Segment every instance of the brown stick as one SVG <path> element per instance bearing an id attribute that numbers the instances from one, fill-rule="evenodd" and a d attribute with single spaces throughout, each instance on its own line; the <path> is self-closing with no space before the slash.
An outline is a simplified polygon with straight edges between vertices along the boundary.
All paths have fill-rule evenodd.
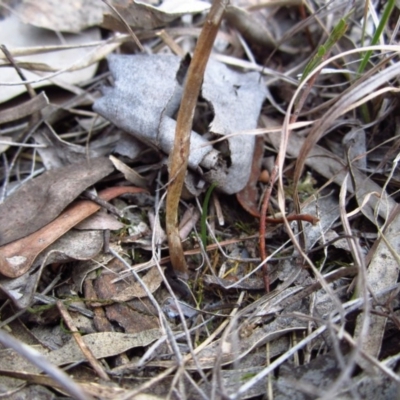
<path id="1" fill-rule="evenodd" d="M 62 317 L 71 331 L 74 338 L 85 357 L 94 369 L 99 376 L 101 378 L 107 381 L 111 380 L 110 379 L 98 360 L 95 357 L 90 349 L 83 340 L 66 308 L 60 299 L 57 303 L 57 307 Z"/>
<path id="2" fill-rule="evenodd" d="M 183 277 L 187 276 L 188 270 L 185 259 L 179 234 L 178 223 L 178 208 L 187 168 L 189 152 L 190 139 L 193 117 L 205 70 L 220 23 L 225 9 L 229 1 L 225 0 L 214 0 L 198 40 L 188 72 L 188 74 L 177 119 L 176 130 L 174 144 L 169 160 L 169 183 L 166 204 L 166 227 L 172 265 L 175 271 Z"/>

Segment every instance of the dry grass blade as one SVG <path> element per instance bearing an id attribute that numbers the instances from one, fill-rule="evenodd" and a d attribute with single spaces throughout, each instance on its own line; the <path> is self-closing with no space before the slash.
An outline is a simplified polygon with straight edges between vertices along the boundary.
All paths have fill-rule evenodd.
<path id="1" fill-rule="evenodd" d="M 298 183 L 304 167 L 305 160 L 310 151 L 338 117 L 344 113 L 352 109 L 353 104 L 357 102 L 364 97 L 375 91 L 379 87 L 397 76 L 400 71 L 400 63 L 396 63 L 366 80 L 353 86 L 351 90 L 339 99 L 324 116 L 320 124 L 315 125 L 309 134 L 300 151 L 296 164 L 294 180 L 295 187 Z M 326 63 L 333 61 L 329 60 Z"/>

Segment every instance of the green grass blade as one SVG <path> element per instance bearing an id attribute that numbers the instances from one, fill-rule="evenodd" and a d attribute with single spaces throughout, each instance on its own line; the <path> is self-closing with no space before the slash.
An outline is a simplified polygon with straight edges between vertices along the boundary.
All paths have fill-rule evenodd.
<path id="1" fill-rule="evenodd" d="M 304 70 L 301 78 L 301 82 L 327 57 L 332 48 L 340 39 L 345 33 L 348 27 L 347 23 L 347 19 L 350 14 L 349 14 L 342 18 L 341 18 L 332 31 L 325 43 L 319 47 L 317 52 L 309 62 L 306 66 Z"/>
<path id="2" fill-rule="evenodd" d="M 395 0 L 388 0 L 386 6 L 382 15 L 382 17 L 373 37 L 371 43 L 371 45 L 376 45 L 389 19 L 395 5 Z M 373 51 L 367 51 L 364 55 L 364 56 L 360 65 L 358 71 L 359 74 L 363 72 L 371 56 L 372 52 Z"/>

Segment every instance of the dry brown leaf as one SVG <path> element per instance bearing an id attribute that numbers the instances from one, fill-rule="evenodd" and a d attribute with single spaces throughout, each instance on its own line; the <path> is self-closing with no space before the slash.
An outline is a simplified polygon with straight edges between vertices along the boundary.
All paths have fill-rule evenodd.
<path id="1" fill-rule="evenodd" d="M 57 239 L 78 223 L 100 209 L 100 206 L 90 201 L 81 201 L 72 205 L 56 219 L 38 231 L 24 238 L 4 246 L 0 248 L 0 273 L 8 277 L 13 278 L 23 275 L 29 269 L 39 253 L 45 249 Z M 100 193 L 100 197 L 105 200 L 109 200 L 124 193 L 135 193 L 144 192 L 142 188 L 126 187 L 117 187 L 107 189 Z"/>
<path id="2" fill-rule="evenodd" d="M 104 236 L 102 231 L 98 230 L 80 231 L 74 229 L 67 232 L 58 239 L 43 252 L 39 255 L 35 261 L 34 265 L 40 265 L 45 261 L 45 266 L 55 262 L 59 263 L 68 262 L 75 260 L 88 260 L 98 255 L 103 248 L 104 244 Z M 54 252 L 53 253 L 49 255 L 50 252 Z"/>
<path id="3" fill-rule="evenodd" d="M 253 43 L 272 49 L 277 45 L 273 38 L 269 29 L 263 24 L 258 21 L 249 12 L 242 8 L 231 5 L 226 10 L 225 17 L 229 25 L 237 29 L 249 43 Z"/>
<path id="4" fill-rule="evenodd" d="M 133 348 L 146 346 L 158 339 L 161 335 L 160 329 L 149 329 L 133 334 L 114 332 L 108 332 L 96 333 L 83 336 L 83 340 L 97 359 L 114 356 Z M 56 365 L 64 365 L 72 363 L 85 361 L 84 356 L 75 340 L 71 340 L 65 345 L 59 349 L 51 352 L 47 355 L 47 359 L 52 363 Z"/>
<path id="5" fill-rule="evenodd" d="M 112 300 L 121 302 L 128 301 L 134 298 L 146 297 L 147 293 L 139 282 L 135 282 L 134 284 L 129 286 L 116 295 L 112 297 Z M 162 283 L 163 279 L 157 267 L 153 267 L 141 278 L 151 293 L 155 292 L 159 287 Z"/>
<path id="6" fill-rule="evenodd" d="M 236 284 L 235 283 L 239 278 L 234 276 L 235 280 L 231 279 L 221 278 L 211 275 L 204 275 L 204 285 L 210 285 L 218 287 L 224 289 L 233 285 L 235 289 L 250 290 L 261 290 L 264 288 L 264 284 L 261 278 L 249 278 Z"/>
<path id="7" fill-rule="evenodd" d="M 115 157 L 111 155 L 109 158 L 113 164 L 116 169 L 124 174 L 125 178 L 130 182 L 136 186 L 137 186 L 145 188 L 149 185 L 148 184 L 147 180 L 127 165 Z"/>
<path id="8" fill-rule="evenodd" d="M 116 322 L 123 327 L 125 332 L 130 333 L 137 333 L 144 329 L 151 329 L 159 326 L 158 318 L 154 314 L 155 310 L 150 309 L 146 312 L 136 309 L 134 304 L 123 301 L 117 303 L 105 306 L 105 309 L 108 320 Z M 131 286 L 124 279 L 114 283 L 115 278 L 115 274 L 103 273 L 96 279 L 95 283 L 96 297 L 100 299 L 113 299 L 122 289 Z M 121 265 L 117 262 L 109 264 L 107 269 L 115 272 L 116 274 Z M 137 288 L 137 281 L 133 284 Z"/>
<path id="9" fill-rule="evenodd" d="M 159 320 L 157 316 L 153 315 L 149 315 L 145 313 L 134 310 L 130 307 L 126 305 L 120 304 L 114 304 L 106 307 L 106 315 L 108 320 L 112 321 L 122 327 L 125 332 L 131 334 L 138 333 L 144 330 L 153 329 L 157 328 L 159 325 Z"/>
<path id="10" fill-rule="evenodd" d="M 248 377 L 253 376 L 262 370 L 262 366 L 257 366 L 253 367 L 243 368 L 238 369 L 222 370 L 221 373 L 222 387 L 226 388 L 226 395 L 234 395 L 241 382 L 245 382 Z M 241 396 L 241 400 L 252 399 L 258 396 L 263 396 L 266 391 L 266 386 L 264 381 L 260 381 L 259 384 L 253 387 L 243 395 Z"/>
<path id="11" fill-rule="evenodd" d="M 54 130 L 42 125 L 42 128 L 37 129 L 33 134 L 33 137 L 37 143 L 42 145 L 45 147 L 39 147 L 37 150 L 43 162 L 43 164 L 47 170 L 59 168 L 65 165 L 80 163 L 88 159 L 94 159 L 110 153 L 120 141 L 120 136 L 119 132 L 107 135 L 107 139 L 95 139 L 91 141 L 89 148 L 86 146 L 66 141 L 59 137 Z"/>
<path id="12" fill-rule="evenodd" d="M 237 362 L 247 355 L 252 351 L 268 342 L 271 342 L 271 357 L 275 357 L 280 354 L 286 351 L 289 345 L 289 341 L 286 334 L 292 332 L 305 329 L 305 324 L 290 328 L 284 329 L 277 329 L 278 324 L 274 323 L 270 328 L 256 328 L 249 332 L 249 337 L 242 337 L 240 341 L 236 341 L 235 334 L 227 339 L 231 346 L 226 346 L 221 356 L 221 339 L 215 340 L 199 352 L 196 356 L 197 362 L 190 360 L 184 366 L 189 370 L 194 371 L 198 369 L 198 365 L 205 369 L 214 368 L 217 359 L 221 360 L 221 365 L 228 365 Z M 174 365 L 173 362 L 165 361 L 155 361 L 151 363 L 154 366 L 159 366 L 168 367 Z"/>
<path id="13" fill-rule="evenodd" d="M 10 374 L 10 376 L 15 376 L 15 378 L 7 378 L 5 375 L 2 380 L 2 385 L 3 393 L 13 393 L 13 395 L 8 396 L 9 400 L 15 400 L 16 398 L 25 399 L 50 399 L 54 397 L 54 392 L 50 388 L 46 388 L 43 382 L 47 380 L 55 384 L 55 381 L 48 377 L 44 377 L 43 375 L 36 375 L 37 379 L 32 378 L 33 374 Z M 15 384 L 7 385 L 5 381 L 7 379 L 12 380 Z M 21 383 L 23 381 L 29 382 L 29 384 Z"/>
<path id="14" fill-rule="evenodd" d="M 286 365 L 284 367 L 279 375 L 279 379 L 275 380 L 274 385 L 274 398 L 283 399 L 303 400 L 305 398 L 303 392 L 296 387 L 295 382 L 299 380 L 321 390 L 327 391 L 339 374 L 341 370 L 340 364 L 334 354 L 324 354 L 326 355 L 321 355 L 307 364 L 296 367 L 292 364 Z"/>
<path id="15" fill-rule="evenodd" d="M 115 332 L 110 332 L 96 333 L 83 336 L 83 340 L 97 359 L 114 356 L 133 348 L 146 346 L 159 338 L 161 335 L 160 329 L 151 329 L 140 333 L 130 334 Z M 75 340 L 71 339 L 68 343 L 59 349 L 53 351 L 49 351 L 40 345 L 33 347 L 47 358 L 48 361 L 58 366 L 72 363 L 85 361 L 84 356 Z M 40 370 L 13 350 L 7 349 L 0 352 L 2 363 L 1 362 L 0 374 L 4 371 L 23 371 L 31 373 L 36 373 Z"/>
<path id="16" fill-rule="evenodd" d="M 33 365 L 25 358 L 19 355 L 15 350 L 8 348 L 0 351 L 0 356 L 2 361 L 0 369 L 0 374 L 9 371 L 23 371 L 26 373 L 38 373 L 40 372 L 39 368 Z M 49 352 L 44 346 L 40 345 L 30 345 L 33 349 L 45 355 Z"/>
<path id="17" fill-rule="evenodd" d="M 2 293 L 12 300 L 15 305 L 18 309 L 25 309 L 31 305 L 34 295 L 36 292 L 38 284 L 42 274 L 43 269 L 39 269 L 32 273 L 26 273 L 20 277 L 11 279 L 7 278 L 0 279 L 0 288 Z"/>
<path id="18" fill-rule="evenodd" d="M 87 188 L 111 173 L 113 169 L 111 162 L 106 158 L 100 157 L 92 160 L 70 165 L 57 169 L 47 171 L 40 176 L 25 183 L 13 194 L 8 197 L 0 206 L 0 245 L 4 245 L 33 233 L 51 222 L 81 193 Z"/>
<path id="19" fill-rule="evenodd" d="M 72 290 L 79 292 L 83 292 L 83 285 L 86 280 L 86 278 L 90 272 L 94 271 L 109 263 L 113 258 L 112 254 L 101 253 L 89 261 L 80 263 L 75 266 L 74 273 L 72 277 L 73 281 Z M 123 251 L 121 247 L 114 243 L 110 243 L 109 245 L 115 252 L 120 253 Z M 92 298 L 92 296 L 85 296 L 88 298 Z"/>

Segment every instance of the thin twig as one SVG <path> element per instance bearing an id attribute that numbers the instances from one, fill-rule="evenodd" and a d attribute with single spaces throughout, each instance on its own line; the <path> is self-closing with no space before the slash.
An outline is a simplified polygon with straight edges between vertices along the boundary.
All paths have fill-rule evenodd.
<path id="1" fill-rule="evenodd" d="M 82 196 L 94 202 L 107 210 L 118 217 L 121 218 L 123 217 L 123 213 L 110 203 L 107 201 L 102 199 L 88 190 L 85 190 L 82 194 Z"/>
<path id="2" fill-rule="evenodd" d="M 136 35 L 133 31 L 132 29 L 120 13 L 111 3 L 106 0 L 102 0 L 107 6 L 111 8 L 120 19 L 123 24 L 127 29 L 136 45 L 137 45 L 141 52 L 144 52 L 144 49 L 142 45 Z"/>
<path id="3" fill-rule="evenodd" d="M 82 352 L 85 357 L 96 372 L 100 378 L 105 379 L 103 380 L 109 381 L 110 379 L 105 371 L 90 349 L 84 341 L 81 335 L 78 331 L 75 324 L 72 319 L 62 301 L 58 300 L 56 304 L 59 311 L 63 319 L 71 331 L 74 338 L 78 346 Z"/>

